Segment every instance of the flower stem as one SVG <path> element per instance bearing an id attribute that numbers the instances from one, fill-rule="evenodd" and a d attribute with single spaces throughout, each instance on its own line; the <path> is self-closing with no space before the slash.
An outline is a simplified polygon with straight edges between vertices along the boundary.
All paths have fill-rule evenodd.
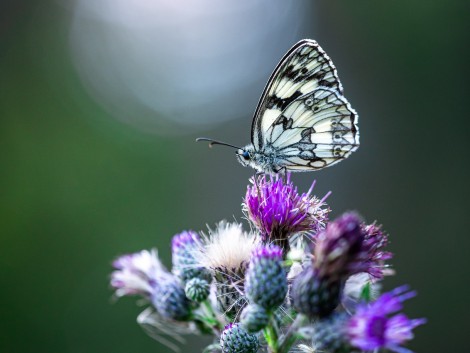
<path id="1" fill-rule="evenodd" d="M 204 326 L 204 330 L 208 329 L 210 331 L 216 336 L 219 336 L 221 331 L 223 328 L 223 324 L 218 320 L 216 315 L 209 300 L 204 300 L 206 301 L 200 302 L 204 309 L 204 313 L 194 313 L 193 319 L 201 322 Z"/>
<path id="2" fill-rule="evenodd" d="M 224 328 L 223 327 L 222 323 L 218 320 L 211 304 L 209 300 L 207 299 L 201 303 L 204 307 L 208 315 L 208 318 L 212 324 L 214 328 L 218 330 L 222 330 Z"/>
<path id="3" fill-rule="evenodd" d="M 298 332 L 298 330 L 309 320 L 306 316 L 302 314 L 298 314 L 291 326 L 289 328 L 287 332 L 284 336 L 280 341 L 279 348 L 275 353 L 288 353 L 293 344 L 300 338 Z"/>
<path id="4" fill-rule="evenodd" d="M 278 340 L 279 336 L 279 331 L 273 315 L 271 315 L 269 323 L 263 331 L 264 336 L 267 342 L 269 349 L 269 353 L 278 353 L 278 348 L 279 344 Z"/>

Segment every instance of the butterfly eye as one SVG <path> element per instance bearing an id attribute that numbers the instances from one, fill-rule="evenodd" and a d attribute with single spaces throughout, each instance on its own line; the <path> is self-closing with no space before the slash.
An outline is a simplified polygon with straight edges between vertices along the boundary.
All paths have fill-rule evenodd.
<path id="1" fill-rule="evenodd" d="M 249 160 L 250 158 L 250 156 L 248 152 L 246 151 L 245 150 L 242 154 L 242 156 L 245 160 Z"/>

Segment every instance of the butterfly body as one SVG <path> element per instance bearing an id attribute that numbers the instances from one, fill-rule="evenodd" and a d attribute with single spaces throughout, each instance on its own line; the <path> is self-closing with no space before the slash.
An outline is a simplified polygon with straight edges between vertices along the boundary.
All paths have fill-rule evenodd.
<path id="1" fill-rule="evenodd" d="M 245 166 L 251 166 L 259 172 L 271 174 L 289 171 L 309 171 L 318 170 L 332 165 L 348 157 L 359 146 L 358 115 L 343 95 L 343 89 L 332 61 L 315 41 L 306 39 L 299 42 L 291 48 L 281 60 L 271 76 L 264 90 L 254 116 L 251 131 L 252 144 L 237 150 L 237 156 L 240 163 Z M 223 144 L 209 139 L 199 139 Z"/>
<path id="2" fill-rule="evenodd" d="M 241 149 L 237 150 L 237 157 L 240 163 L 244 166 L 249 166 L 260 172 L 269 174 L 273 173 L 277 173 L 281 171 L 283 167 L 282 162 L 278 158 L 279 152 L 271 145 L 267 145 L 261 150 L 257 151 L 252 144 L 250 144 Z"/>

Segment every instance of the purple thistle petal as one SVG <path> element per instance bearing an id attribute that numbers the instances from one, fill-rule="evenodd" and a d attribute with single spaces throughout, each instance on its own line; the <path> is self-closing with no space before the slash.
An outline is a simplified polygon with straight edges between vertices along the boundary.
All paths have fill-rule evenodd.
<path id="1" fill-rule="evenodd" d="M 374 302 L 370 304 L 362 304 L 357 307 L 357 311 L 350 319 L 347 326 L 348 335 L 350 344 L 362 350 L 366 351 L 386 348 L 400 353 L 409 351 L 400 346 L 413 338 L 413 334 L 412 330 L 416 327 L 425 323 L 426 319 L 416 319 L 410 320 L 404 313 L 398 313 L 393 316 L 389 315 L 402 310 L 404 301 L 414 296 L 416 292 L 406 292 L 407 287 L 403 286 L 382 295 Z"/>

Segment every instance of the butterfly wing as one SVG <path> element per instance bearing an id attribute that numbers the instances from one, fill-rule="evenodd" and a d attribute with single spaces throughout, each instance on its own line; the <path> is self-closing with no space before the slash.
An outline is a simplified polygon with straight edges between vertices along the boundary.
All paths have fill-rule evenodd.
<path id="1" fill-rule="evenodd" d="M 254 116 L 251 133 L 251 137 L 253 145 L 257 150 L 261 150 L 265 144 L 266 140 L 265 134 L 274 122 L 281 114 L 284 109 L 296 99 L 311 92 L 320 86 L 330 88 L 342 94 L 342 86 L 337 75 L 336 69 L 328 56 L 315 41 L 306 39 L 300 41 L 290 49 L 282 59 L 274 71 L 264 90 Z"/>
<path id="2" fill-rule="evenodd" d="M 287 106 L 266 131 L 265 135 L 266 143 L 276 150 L 276 164 L 290 170 L 305 171 L 319 169 L 332 165 L 348 157 L 359 145 L 359 132 L 357 127 L 358 115 L 345 98 L 338 92 L 332 89 L 324 87 L 318 87 L 312 92 L 296 98 Z"/>

